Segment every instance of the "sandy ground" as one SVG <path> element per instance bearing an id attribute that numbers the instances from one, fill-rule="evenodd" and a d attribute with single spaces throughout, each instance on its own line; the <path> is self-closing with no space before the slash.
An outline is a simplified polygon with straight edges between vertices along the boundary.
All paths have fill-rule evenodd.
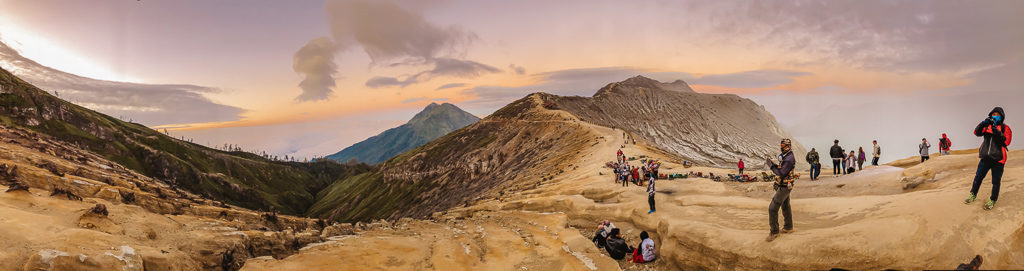
<path id="1" fill-rule="evenodd" d="M 1024 267 L 1024 186 L 1018 181 L 1024 172 L 1024 151 L 1011 152 L 997 209 L 986 211 L 981 208 L 992 186 L 986 177 L 977 203 L 964 205 L 978 160 L 974 152 L 962 151 L 921 164 L 913 157 L 837 178 L 825 173 L 819 181 L 799 180 L 792 197 L 796 231 L 767 244 L 767 207 L 773 191 L 768 183 L 716 182 L 701 178 L 657 181 L 657 212 L 649 215 L 645 187 L 616 185 L 605 162 L 612 160 L 622 140 L 620 131 L 590 125 L 589 129 L 605 139 L 579 153 L 578 161 L 558 161 L 569 166 L 536 187 L 439 214 L 431 220 L 404 220 L 350 226 L 349 230 L 297 233 L 290 230 L 267 230 L 258 213 L 236 208 L 223 208 L 183 202 L 180 198 L 159 199 L 127 181 L 138 176 L 114 174 L 114 186 L 83 176 L 58 177 L 36 166 L 41 160 L 53 161 L 66 173 L 76 165 L 48 153 L 12 144 L 0 144 L 0 163 L 19 166 L 23 180 L 33 185 L 30 191 L 0 192 L 0 242 L 6 246 L 0 253 L 0 270 L 217 270 L 226 267 L 253 270 L 573 270 L 783 269 L 804 270 L 836 268 L 857 269 L 949 269 L 980 254 L 985 258 L 984 269 L 1019 269 Z M 658 260 L 644 265 L 612 260 L 589 241 L 598 222 L 607 218 L 621 228 L 628 244 L 636 246 L 640 231 L 648 231 L 657 244 Z M 695 167 L 683 168 L 675 161 L 665 160 L 664 173 L 711 172 L 724 175 L 733 170 Z M 85 197 L 81 201 L 49 196 L 49 190 L 59 185 Z M 629 156 L 660 156 L 640 145 L 627 145 L 623 150 Z M 115 190 L 134 190 L 140 202 L 124 205 Z M 103 203 L 111 214 L 107 217 L 89 216 L 87 209 Z M 86 165 L 88 171 L 107 171 L 102 163 Z M 291 223 L 303 223 L 302 219 L 281 217 Z M 230 218 L 217 218 L 220 211 L 229 212 Z M 233 259 L 225 260 L 224 253 L 236 253 Z"/>
<path id="2" fill-rule="evenodd" d="M 953 268 L 979 254 L 986 258 L 983 268 L 1024 268 L 1024 212 L 1020 211 L 1024 189 L 1017 179 L 1023 172 L 1024 152 L 1013 151 L 1003 179 L 1001 198 L 995 210 L 982 210 L 983 199 L 970 205 L 964 205 L 978 160 L 972 152 L 935 158 L 923 164 L 895 163 L 900 166 L 869 167 L 852 175 L 833 177 L 827 171 L 818 182 L 801 178 L 792 196 L 796 231 L 769 243 L 763 240 L 768 234 L 767 208 L 773 191 L 768 183 L 717 182 L 699 178 L 657 181 L 657 212 L 649 215 L 645 187 L 634 186 L 624 187 L 615 183 L 604 163 L 611 160 L 622 141 L 620 131 L 592 126 L 596 133 L 605 135 L 606 142 L 581 151 L 580 161 L 550 182 L 531 190 L 448 212 L 443 220 L 466 226 L 452 227 L 442 221 L 428 222 L 402 237 L 389 237 L 387 232 L 352 235 L 281 260 L 256 259 L 246 262 L 245 270 L 301 270 L 314 263 L 329 269 L 360 270 L 405 270 L 430 269 L 453 270 L 602 270 L 619 268 L 628 270 L 723 269 L 897 269 Z M 637 264 L 610 260 L 603 251 L 598 251 L 588 241 L 599 220 L 608 219 L 624 229 L 628 244 L 635 245 L 640 230 L 650 231 L 660 257 L 655 263 Z M 503 245 L 523 238 L 509 232 L 529 232 L 536 238 L 546 235 L 529 226 L 535 223 L 559 230 L 559 235 L 537 245 Z M 666 173 L 709 172 L 726 175 L 730 170 L 694 167 L 686 169 L 671 162 L 662 171 Z M 629 145 L 623 149 L 628 156 L 658 155 L 639 146 Z M 489 234 L 454 235 L 459 231 L 472 232 L 476 224 Z M 978 198 L 987 199 L 991 186 L 987 177 Z M 919 182 L 913 189 L 904 189 L 907 180 Z M 589 261 L 570 256 L 582 253 Z M 465 243 L 470 249 L 458 249 Z"/>

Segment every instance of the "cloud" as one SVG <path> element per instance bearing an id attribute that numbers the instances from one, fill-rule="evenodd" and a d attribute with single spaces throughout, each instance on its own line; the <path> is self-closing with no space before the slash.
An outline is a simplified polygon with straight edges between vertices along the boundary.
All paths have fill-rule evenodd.
<path id="1" fill-rule="evenodd" d="M 476 36 L 456 26 L 442 27 L 427 21 L 418 10 L 404 8 L 392 1 L 366 0 L 331 0 L 326 3 L 327 17 L 333 39 L 343 46 L 360 45 L 375 64 L 396 60 L 408 63 L 425 63 L 442 54 L 457 53 L 466 45 L 476 38 Z"/>
<path id="2" fill-rule="evenodd" d="M 689 81 L 692 84 L 712 85 L 733 88 L 759 88 L 776 86 L 793 82 L 793 77 L 813 75 L 811 73 L 780 70 L 757 70 L 727 74 L 718 74 L 702 76 Z"/>
<path id="3" fill-rule="evenodd" d="M 438 58 L 433 61 L 434 67 L 433 69 L 421 72 L 403 79 L 399 79 L 395 77 L 389 77 L 377 76 L 368 80 L 365 85 L 372 88 L 391 87 L 397 86 L 402 87 L 428 80 L 435 77 L 445 76 L 461 78 L 473 78 L 481 75 L 485 73 L 493 73 L 500 72 L 501 70 L 491 66 L 474 61 L 449 58 Z"/>
<path id="4" fill-rule="evenodd" d="M 461 87 L 466 86 L 466 84 L 464 83 L 447 83 L 449 84 L 445 84 L 437 88 L 436 90 L 441 90 L 445 89 Z"/>
<path id="5" fill-rule="evenodd" d="M 515 65 L 516 64 L 510 64 L 509 66 L 509 70 L 519 75 L 522 75 L 526 73 L 526 71 L 524 67 Z"/>
<path id="6" fill-rule="evenodd" d="M 300 102 L 326 100 L 333 92 L 332 88 L 336 85 L 334 75 L 337 71 L 337 67 L 334 62 L 336 47 L 330 39 L 326 37 L 321 37 L 316 39 L 311 40 L 294 54 L 293 66 L 293 70 L 305 76 L 299 85 L 303 92 L 295 99 Z"/>
<path id="7" fill-rule="evenodd" d="M 232 121 L 239 119 L 244 110 L 240 108 L 216 103 L 203 96 L 203 94 L 220 92 L 218 89 L 200 86 L 183 84 L 143 84 L 100 80 L 79 76 L 44 66 L 24 56 L 0 41 L 0 66 L 32 84 L 46 91 L 57 94 L 60 98 L 115 117 L 122 117 L 149 126 L 174 124 Z"/>
<path id="8" fill-rule="evenodd" d="M 701 32 L 702 39 L 693 40 L 712 46 L 730 45 L 757 48 L 770 47 L 794 54 L 783 57 L 791 64 L 827 64 L 861 68 L 884 68 L 896 71 L 910 70 L 927 71 L 966 71 L 1001 63 L 1024 56 L 1018 45 L 1024 43 L 1024 36 L 1018 27 L 1024 24 L 1024 17 L 1019 16 L 1019 11 L 1024 9 L 1024 1 L 889 1 L 866 4 L 862 1 L 841 0 L 837 1 L 705 1 L 684 3 L 685 9 L 693 13 L 693 20 L 710 22 L 710 26 L 704 29 L 686 28 L 687 33 Z"/>
<path id="9" fill-rule="evenodd" d="M 337 68 L 333 62 L 336 52 L 359 47 L 368 55 L 373 66 L 431 66 L 433 68 L 405 76 L 375 76 L 366 81 L 365 85 L 371 88 L 402 87 L 426 81 L 436 77 L 447 76 L 463 78 L 473 78 L 486 73 L 494 73 L 502 71 L 492 66 L 469 60 L 460 59 L 456 56 L 464 54 L 465 48 L 476 39 L 476 35 L 457 26 L 441 26 L 427 21 L 419 9 L 432 4 L 428 2 L 409 2 L 404 8 L 394 1 L 382 0 L 329 0 L 325 6 L 331 38 L 319 38 L 312 40 L 295 54 L 294 70 L 306 76 L 301 86 L 303 93 L 296 100 L 303 101 L 314 101 L 327 99 L 334 85 L 334 74 Z"/>
<path id="10" fill-rule="evenodd" d="M 413 97 L 415 98 L 411 98 L 401 101 L 401 103 L 410 103 L 422 101 L 426 100 L 426 97 Z"/>

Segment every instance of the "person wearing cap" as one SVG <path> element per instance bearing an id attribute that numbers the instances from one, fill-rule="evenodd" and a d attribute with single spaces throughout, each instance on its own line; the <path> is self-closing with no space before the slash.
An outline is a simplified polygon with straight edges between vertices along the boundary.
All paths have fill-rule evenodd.
<path id="1" fill-rule="evenodd" d="M 769 213 L 770 235 L 766 238 L 766 242 L 770 242 L 777 238 L 781 233 L 787 233 L 792 232 L 793 224 L 790 200 L 790 195 L 793 188 L 793 181 L 791 177 L 791 173 L 795 167 L 795 157 L 792 151 L 791 139 L 783 139 L 780 144 L 781 152 L 779 158 L 781 165 L 775 163 L 770 157 L 766 159 L 773 173 L 777 176 L 776 181 L 773 186 L 776 192 L 769 207 Z M 784 217 L 784 226 L 780 231 L 778 220 L 778 214 L 780 207 Z"/>
<path id="2" fill-rule="evenodd" d="M 1004 123 L 1006 118 L 1004 110 L 1000 107 L 995 107 L 989 114 L 987 118 L 980 123 L 975 129 L 974 134 L 979 137 L 984 137 L 983 142 L 979 150 L 979 156 L 980 160 L 972 186 L 969 197 L 965 200 L 965 204 L 969 204 L 975 201 L 982 182 L 990 170 L 992 173 L 992 190 L 990 198 L 983 208 L 988 211 L 994 208 L 999 195 L 1000 184 L 1005 165 L 1007 161 L 1008 149 L 1012 139 L 1012 131 L 1009 126 Z"/>

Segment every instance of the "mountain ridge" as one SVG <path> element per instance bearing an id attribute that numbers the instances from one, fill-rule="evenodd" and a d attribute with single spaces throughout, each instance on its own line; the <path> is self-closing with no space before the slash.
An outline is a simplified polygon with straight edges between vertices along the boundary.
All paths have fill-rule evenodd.
<path id="1" fill-rule="evenodd" d="M 406 123 L 349 146 L 334 154 L 326 156 L 327 159 L 343 162 L 348 162 L 352 159 L 370 164 L 377 164 L 394 156 L 420 146 L 451 132 L 464 127 L 479 120 L 479 118 L 449 103 L 431 103 Z"/>

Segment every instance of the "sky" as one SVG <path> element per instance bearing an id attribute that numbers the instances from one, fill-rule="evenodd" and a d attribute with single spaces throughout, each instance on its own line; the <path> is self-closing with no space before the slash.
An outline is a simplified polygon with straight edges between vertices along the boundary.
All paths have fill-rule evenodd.
<path id="1" fill-rule="evenodd" d="M 873 139 L 880 140 L 887 161 L 914 155 L 921 137 L 936 142 L 941 133 L 949 134 L 956 148 L 971 148 L 981 143 L 969 133 L 993 106 L 1005 107 L 1011 126 L 1015 109 L 1024 105 L 1024 16 L 1024 1 L 520 1 L 421 0 L 233 1 L 0 0 L 0 66 L 70 101 L 208 145 L 237 144 L 244 149 L 305 158 L 327 155 L 402 123 L 431 102 L 449 102 L 481 117 L 532 92 L 590 96 L 603 85 L 641 74 L 662 81 L 684 80 L 700 93 L 734 93 L 763 105 L 803 146 L 824 150 L 837 138 L 847 147 L 869 147 Z"/>

